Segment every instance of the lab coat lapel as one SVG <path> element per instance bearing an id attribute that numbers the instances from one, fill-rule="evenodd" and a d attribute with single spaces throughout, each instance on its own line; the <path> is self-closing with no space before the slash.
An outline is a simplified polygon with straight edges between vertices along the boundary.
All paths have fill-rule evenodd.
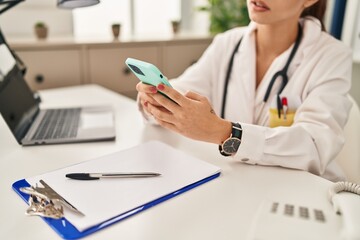
<path id="1" fill-rule="evenodd" d="M 268 101 L 264 103 L 264 97 L 272 78 L 278 71 L 282 69 L 285 64 L 288 57 L 292 48 L 290 48 L 283 53 L 274 60 L 265 74 L 261 82 L 256 90 L 255 101 L 255 123 L 261 125 L 268 126 L 268 113 L 270 105 L 279 90 L 282 81 L 281 77 L 278 77 L 275 82 L 270 93 Z"/>
<path id="2" fill-rule="evenodd" d="M 280 87 L 281 79 L 277 79 L 272 89 L 269 99 L 266 103 L 263 102 L 263 98 L 271 80 L 275 73 L 283 68 L 287 61 L 291 52 L 293 45 L 274 60 L 256 91 L 255 104 L 255 123 L 261 125 L 267 126 L 269 118 L 268 113 L 271 103 L 276 95 Z M 283 96 L 291 95 L 294 94 L 287 89 L 293 89 L 288 87 L 294 84 L 290 81 L 292 81 L 292 77 L 298 67 L 301 63 L 304 58 L 308 53 L 315 42 L 320 38 L 321 34 L 321 25 L 319 21 L 313 18 L 310 19 L 302 19 L 300 23 L 302 24 L 303 30 L 303 39 L 302 39 L 297 52 L 292 61 L 288 70 L 288 85 L 284 89 L 282 93 Z"/>
<path id="3" fill-rule="evenodd" d="M 249 30 L 244 36 L 241 44 L 239 50 L 239 52 L 236 64 L 239 66 L 239 71 L 235 71 L 237 76 L 236 77 L 237 79 L 241 79 L 241 81 L 235 81 L 238 86 L 234 89 L 244 89 L 240 92 L 245 95 L 243 96 L 244 102 L 241 104 L 244 112 L 240 115 L 243 122 L 250 123 L 254 123 L 255 96 L 255 88 L 256 90 L 255 82 L 256 82 L 255 78 L 256 68 L 255 70 L 256 62 L 256 52 L 254 36 L 254 30 L 256 29 L 256 25 L 252 22 L 249 26 Z"/>

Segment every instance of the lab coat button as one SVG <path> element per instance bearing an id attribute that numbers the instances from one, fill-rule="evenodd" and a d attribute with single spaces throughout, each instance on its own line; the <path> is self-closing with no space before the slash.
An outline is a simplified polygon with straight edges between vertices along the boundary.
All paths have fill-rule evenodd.
<path id="1" fill-rule="evenodd" d="M 245 162 L 249 161 L 249 158 L 245 158 L 241 159 L 241 161 Z"/>

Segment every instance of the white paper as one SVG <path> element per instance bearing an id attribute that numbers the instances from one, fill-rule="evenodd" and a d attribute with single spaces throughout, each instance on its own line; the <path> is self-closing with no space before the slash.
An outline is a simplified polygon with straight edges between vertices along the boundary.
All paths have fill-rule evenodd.
<path id="1" fill-rule="evenodd" d="M 16 62 L 10 51 L 6 45 L 5 44 L 1 44 L 0 47 L 0 82 L 3 81 L 4 77 L 8 74 L 8 72 L 12 70 L 12 69 L 16 63 Z"/>
<path id="2" fill-rule="evenodd" d="M 65 216 L 79 231 L 83 231 L 93 226 L 134 209 L 161 197 L 220 172 L 219 168 L 175 149 L 161 142 L 153 141 L 135 147 L 130 149 L 85 162 L 38 176 L 26 179 L 32 186 L 39 182 L 41 178 L 58 193 L 83 213 L 86 215 L 82 217 L 77 215 L 68 210 L 65 210 Z M 73 172 L 98 172 L 102 173 L 111 172 L 157 172 L 163 174 L 158 177 L 143 178 L 111 179 L 104 179 L 89 181 L 84 181 L 68 179 L 64 175 Z"/>

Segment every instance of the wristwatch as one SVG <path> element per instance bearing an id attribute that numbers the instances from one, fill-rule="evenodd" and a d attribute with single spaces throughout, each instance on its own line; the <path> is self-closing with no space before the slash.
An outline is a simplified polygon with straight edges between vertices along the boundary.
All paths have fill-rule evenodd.
<path id="1" fill-rule="evenodd" d="M 242 128 L 240 124 L 238 123 L 233 123 L 232 121 L 232 132 L 229 138 L 225 140 L 222 144 L 223 145 L 219 145 L 219 150 L 222 155 L 226 156 L 230 156 L 236 153 L 241 143 L 242 133 Z"/>

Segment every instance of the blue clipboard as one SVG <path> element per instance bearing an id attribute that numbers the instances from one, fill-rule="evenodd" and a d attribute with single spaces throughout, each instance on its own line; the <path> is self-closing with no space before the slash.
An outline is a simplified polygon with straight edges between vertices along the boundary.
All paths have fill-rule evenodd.
<path id="1" fill-rule="evenodd" d="M 160 203 L 177 196 L 187 191 L 205 183 L 214 179 L 220 176 L 220 172 L 217 173 L 206 178 L 186 186 L 171 193 L 155 200 L 147 203 L 141 206 L 102 222 L 97 225 L 86 230 L 81 232 L 76 229 L 66 218 L 56 219 L 41 217 L 44 221 L 64 239 L 78 239 L 89 235 L 97 231 L 105 228 L 113 224 L 145 210 Z M 23 187 L 28 187 L 31 185 L 24 179 L 14 182 L 12 187 L 16 193 L 18 193 L 23 200 L 27 203 L 29 199 L 29 195 L 24 193 L 19 190 Z"/>

